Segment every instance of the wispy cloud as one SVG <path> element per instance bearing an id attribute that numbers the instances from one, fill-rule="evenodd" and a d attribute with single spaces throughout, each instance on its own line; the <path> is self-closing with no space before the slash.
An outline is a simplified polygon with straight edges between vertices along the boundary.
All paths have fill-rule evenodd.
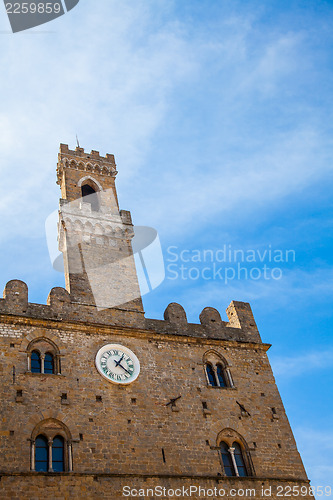
<path id="1" fill-rule="evenodd" d="M 275 375 L 283 376 L 289 378 L 301 375 L 305 373 L 309 374 L 312 372 L 316 372 L 327 369 L 333 369 L 333 348 L 329 348 L 328 350 L 322 351 L 313 351 L 301 354 L 297 356 L 291 357 L 286 356 L 282 357 L 277 357 L 271 356 L 270 360 L 274 371 Z"/>
<path id="2" fill-rule="evenodd" d="M 333 494 L 333 467 L 331 464 L 331 458 L 333 451 L 333 430 L 328 428 L 320 430 L 316 427 L 299 427 L 295 426 L 294 432 L 298 447 L 310 478 L 312 486 L 321 486 L 325 492 L 325 487 L 331 487 L 332 489 L 330 494 L 323 495 L 323 497 L 330 498 Z"/>
<path id="3" fill-rule="evenodd" d="M 319 295 L 322 301 L 330 303 L 333 292 L 333 269 L 323 267 L 308 271 L 299 268 L 291 269 L 283 269 L 282 279 L 278 280 L 271 279 L 267 280 L 261 279 L 257 281 L 251 279 L 230 281 L 226 284 L 218 279 L 210 281 L 201 280 L 197 282 L 189 279 L 183 280 L 179 277 L 177 281 L 169 279 L 172 275 L 166 267 L 165 293 L 172 289 L 178 296 L 177 301 L 186 306 L 187 312 L 192 321 L 196 321 L 201 310 L 208 305 L 219 309 L 221 314 L 225 314 L 221 307 L 226 308 L 231 300 L 239 300 L 260 303 L 262 308 L 268 306 L 270 311 L 283 311 L 286 307 L 298 310 L 302 308 L 310 308 Z M 218 264 L 217 268 L 225 268 L 231 264 Z M 192 266 L 197 267 L 195 263 L 187 263 L 188 267 Z M 253 267 L 257 267 L 259 263 L 255 263 Z"/>

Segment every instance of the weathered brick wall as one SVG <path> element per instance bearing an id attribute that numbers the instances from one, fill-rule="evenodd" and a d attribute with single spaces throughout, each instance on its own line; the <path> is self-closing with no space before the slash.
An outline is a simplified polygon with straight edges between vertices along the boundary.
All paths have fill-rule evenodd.
<path id="1" fill-rule="evenodd" d="M 48 498 L 66 500 L 87 498 L 96 500 L 101 498 L 112 500 L 128 498 L 132 499 L 140 496 L 153 499 L 160 498 L 173 500 L 177 498 L 185 498 L 200 499 L 209 498 L 215 500 L 222 498 L 228 500 L 233 500 L 243 498 L 278 500 L 282 498 L 290 498 L 290 489 L 296 486 L 302 494 L 301 498 L 308 500 L 315 498 L 307 493 L 309 487 L 307 482 L 299 482 L 285 481 L 260 479 L 208 478 L 166 477 L 144 477 L 127 475 L 121 477 L 116 475 L 94 475 L 84 474 L 62 475 L 60 482 L 57 474 L 31 474 L 12 476 L 3 475 L 0 484 L 0 490 L 1 498 L 16 500 L 41 500 Z M 153 495 L 155 487 L 156 491 L 157 495 Z M 281 493 L 287 493 L 286 497 Z"/>
<path id="2" fill-rule="evenodd" d="M 1 355 L 0 369 L 2 393 L 0 470 L 4 472 L 27 472 L 30 468 L 30 440 L 33 429 L 41 421 L 50 417 L 67 424 L 73 440 L 74 473 L 175 474 L 214 476 L 223 473 L 217 448 L 219 433 L 226 428 L 234 429 L 245 439 L 249 447 L 256 477 L 307 479 L 266 355 L 268 344 L 216 338 L 216 332 L 206 338 L 167 332 L 167 320 L 161 332 L 133 327 L 118 327 L 69 321 L 50 321 L 43 319 L 3 315 L 0 329 Z M 100 376 L 95 366 L 95 357 L 99 348 L 108 343 L 120 343 L 132 349 L 141 362 L 141 374 L 135 382 L 127 386 L 116 386 Z M 31 339 L 44 336 L 56 342 L 61 352 L 62 375 L 47 375 L 27 373 L 27 360 L 26 347 Z M 202 356 L 211 348 L 222 355 L 229 365 L 236 388 L 214 388 L 207 385 Z M 165 405 L 172 399 L 181 395 L 174 408 Z M 251 415 L 243 415 L 236 401 L 242 404 Z M 22 391 L 22 399 L 16 400 L 17 390 Z M 66 404 L 60 399 L 63 393 L 67 394 Z M 101 396 L 102 401 L 97 401 L 95 396 Z M 274 417 L 271 408 L 277 411 Z M 162 447 L 165 457 L 163 462 Z"/>

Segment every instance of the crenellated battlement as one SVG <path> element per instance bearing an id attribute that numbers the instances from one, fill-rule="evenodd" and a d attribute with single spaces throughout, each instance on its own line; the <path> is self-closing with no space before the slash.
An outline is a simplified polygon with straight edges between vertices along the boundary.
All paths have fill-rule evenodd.
<path id="1" fill-rule="evenodd" d="M 60 144 L 60 151 L 58 155 L 57 176 L 57 183 L 60 184 L 64 167 L 75 170 L 83 171 L 89 173 L 107 176 L 116 177 L 117 173 L 114 154 L 107 154 L 103 158 L 98 151 L 93 150 L 89 153 L 84 151 L 84 148 L 78 147 L 74 150 L 70 150 L 67 144 Z"/>
<path id="2" fill-rule="evenodd" d="M 69 292 L 60 287 L 55 287 L 50 291 L 46 305 L 28 302 L 28 286 L 20 280 L 12 280 L 6 284 L 3 295 L 3 299 L 0 299 L 0 314 L 8 315 L 21 316 L 34 319 L 63 321 L 108 326 L 122 327 L 128 329 L 139 329 L 161 334 L 208 339 L 261 343 L 261 339 L 253 315 L 250 305 L 246 303 L 233 301 L 227 309 L 228 322 L 222 320 L 220 314 L 216 309 L 209 307 L 204 308 L 199 317 L 200 324 L 188 322 L 185 310 L 180 304 L 174 303 L 169 304 L 164 313 L 164 320 L 160 320 L 145 318 L 143 312 L 125 305 L 117 308 L 99 310 L 94 306 L 72 302 Z"/>
<path id="3" fill-rule="evenodd" d="M 115 158 L 113 154 L 108 154 L 104 157 L 100 155 L 99 151 L 93 150 L 89 153 L 84 151 L 84 148 L 78 147 L 74 150 L 70 150 L 67 144 L 60 144 L 60 153 L 61 157 L 73 157 L 85 159 L 89 159 L 104 163 L 108 163 L 115 166 Z"/>

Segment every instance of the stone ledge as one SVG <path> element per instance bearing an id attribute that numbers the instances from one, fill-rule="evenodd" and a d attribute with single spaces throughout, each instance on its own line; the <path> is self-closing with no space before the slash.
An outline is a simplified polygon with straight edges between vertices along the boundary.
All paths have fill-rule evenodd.
<path id="1" fill-rule="evenodd" d="M 220 481 L 226 481 L 230 482 L 234 481 L 238 482 L 249 481 L 260 481 L 265 482 L 272 481 L 287 482 L 310 483 L 309 479 L 286 477 L 265 477 L 257 476 L 235 477 L 230 477 L 219 475 L 202 475 L 180 474 L 151 474 L 129 473 L 107 473 L 85 472 L 37 472 L 33 471 L 21 472 L 0 472 L 0 482 L 2 477 L 57 477 L 68 476 L 73 477 L 85 477 L 108 478 L 116 477 L 137 478 L 158 478 L 197 479 L 204 479 Z"/>

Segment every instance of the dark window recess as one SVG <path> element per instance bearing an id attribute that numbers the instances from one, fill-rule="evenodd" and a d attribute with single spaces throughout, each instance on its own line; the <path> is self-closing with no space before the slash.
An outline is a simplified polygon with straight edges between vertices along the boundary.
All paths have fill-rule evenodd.
<path id="1" fill-rule="evenodd" d="M 236 474 L 233 465 L 230 453 L 229 454 L 229 449 L 228 445 L 224 442 L 222 442 L 220 446 L 221 450 L 222 460 L 224 468 L 225 473 L 227 477 L 231 477 L 236 476 Z"/>
<path id="2" fill-rule="evenodd" d="M 96 401 L 101 402 L 102 402 L 102 396 L 98 395 L 96 395 Z"/>
<path id="3" fill-rule="evenodd" d="M 34 373 L 41 373 L 41 364 L 40 353 L 37 351 L 32 351 L 31 356 L 31 372 Z"/>
<path id="4" fill-rule="evenodd" d="M 44 373 L 47 374 L 54 374 L 54 358 L 52 354 L 51 353 L 47 353 L 45 354 L 44 365 Z"/>
<path id="5" fill-rule="evenodd" d="M 83 439 L 83 435 L 81 432 L 79 435 L 80 440 L 82 441 Z"/>
<path id="6" fill-rule="evenodd" d="M 239 476 L 242 477 L 246 477 L 247 473 L 243 457 L 241 448 L 239 444 L 235 442 L 233 444 L 233 448 L 235 449 L 234 454 L 235 460 L 237 467 Z"/>
<path id="7" fill-rule="evenodd" d="M 20 398 L 23 397 L 23 391 L 21 390 L 17 390 L 16 392 L 16 396 Z"/>
<path id="8" fill-rule="evenodd" d="M 99 211 L 99 204 L 98 193 L 89 185 L 86 184 L 81 187 L 81 192 L 83 199 L 84 197 L 84 202 L 89 203 L 91 206 L 91 210 L 94 211 Z"/>
<path id="9" fill-rule="evenodd" d="M 265 393 L 261 393 L 261 396 L 264 397 L 265 395 Z"/>
<path id="10" fill-rule="evenodd" d="M 128 419 L 128 424 L 131 424 L 131 419 Z"/>
<path id="11" fill-rule="evenodd" d="M 93 418 L 89 418 L 89 422 L 93 422 Z"/>
<path id="12" fill-rule="evenodd" d="M 165 453 L 163 447 L 162 449 L 162 454 L 163 462 L 166 463 Z"/>
<path id="13" fill-rule="evenodd" d="M 210 385 L 214 387 L 218 386 L 216 378 L 215 373 L 211 364 L 207 362 L 206 367 L 206 371 L 209 382 Z"/>
<path id="14" fill-rule="evenodd" d="M 132 398 L 131 401 L 131 403 L 135 405 L 137 401 L 136 398 Z"/>
<path id="15" fill-rule="evenodd" d="M 279 442 L 278 444 L 278 447 L 281 448 L 282 448 L 282 446 Z"/>
<path id="16" fill-rule="evenodd" d="M 43 472 L 47 472 L 49 467 L 48 456 L 48 442 L 47 440 L 44 436 L 40 435 L 36 438 L 35 445 L 35 470 L 38 471 Z"/>
<path id="17" fill-rule="evenodd" d="M 271 407 L 272 413 L 273 414 L 275 414 L 273 415 L 277 414 L 276 409 L 274 406 L 272 409 Z"/>
<path id="18" fill-rule="evenodd" d="M 224 372 L 223 368 L 221 364 L 217 364 L 217 374 L 219 382 L 220 387 L 225 387 L 227 386 L 224 374 Z"/>
<path id="19" fill-rule="evenodd" d="M 229 477 L 235 476 L 246 477 L 247 475 L 247 471 L 244 460 L 241 447 L 236 441 L 231 445 L 234 450 L 234 454 L 235 466 L 232 459 L 231 452 L 226 442 L 222 442 L 220 446 L 223 465 L 224 467 L 225 475 Z"/>
<path id="20" fill-rule="evenodd" d="M 14 343 L 10 343 L 10 347 L 13 348 L 15 347 L 15 344 Z"/>
<path id="21" fill-rule="evenodd" d="M 63 472 L 64 470 L 64 440 L 62 436 L 57 436 L 53 439 L 52 448 L 52 465 L 53 471 L 58 472 Z"/>
<path id="22" fill-rule="evenodd" d="M 67 400 L 67 393 L 62 393 L 61 398 L 63 400 Z"/>
<path id="23" fill-rule="evenodd" d="M 253 446 L 256 447 L 257 447 L 257 446 L 256 442 L 253 442 Z"/>
<path id="24" fill-rule="evenodd" d="M 203 401 L 202 403 L 203 409 L 207 409 L 207 402 Z"/>
<path id="25" fill-rule="evenodd" d="M 206 445 L 209 446 L 209 440 L 206 440 Z"/>
<path id="26" fill-rule="evenodd" d="M 14 430 L 10 430 L 10 436 L 13 436 L 14 434 Z"/>

